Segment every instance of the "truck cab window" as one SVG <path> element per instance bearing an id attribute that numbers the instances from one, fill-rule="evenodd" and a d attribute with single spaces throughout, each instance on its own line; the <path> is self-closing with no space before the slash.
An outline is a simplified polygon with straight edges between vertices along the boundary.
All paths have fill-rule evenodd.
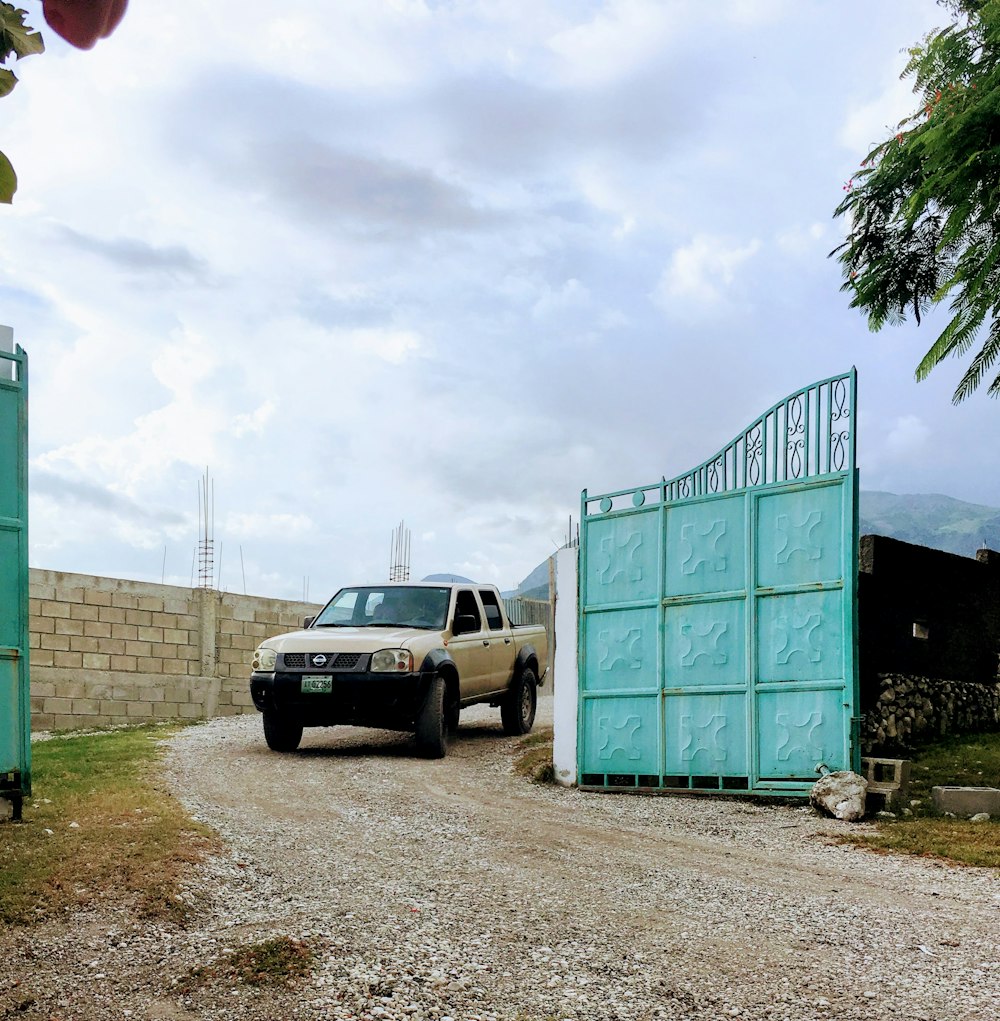
<path id="1" fill-rule="evenodd" d="M 503 630 L 503 617 L 495 594 L 489 590 L 480 590 L 479 593 L 482 601 L 489 630 Z"/>
<path id="2" fill-rule="evenodd" d="M 476 622 L 476 631 L 481 630 L 482 626 L 481 616 L 479 611 L 478 606 L 474 593 L 470 590 L 459 590 L 456 596 L 456 601 L 455 616 L 469 615 L 474 617 Z"/>

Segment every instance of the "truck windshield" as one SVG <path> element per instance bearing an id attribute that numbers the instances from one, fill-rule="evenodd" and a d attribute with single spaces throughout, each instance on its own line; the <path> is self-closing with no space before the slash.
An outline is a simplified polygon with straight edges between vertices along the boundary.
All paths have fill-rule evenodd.
<path id="1" fill-rule="evenodd" d="M 440 630 L 446 626 L 450 592 L 448 588 L 391 585 L 341 589 L 315 619 L 313 627 L 409 627 Z"/>

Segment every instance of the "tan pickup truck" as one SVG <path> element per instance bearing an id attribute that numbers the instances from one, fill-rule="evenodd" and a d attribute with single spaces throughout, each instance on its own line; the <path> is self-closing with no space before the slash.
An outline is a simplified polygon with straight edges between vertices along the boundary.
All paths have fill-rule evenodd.
<path id="1" fill-rule="evenodd" d="M 482 702 L 499 707 L 505 734 L 528 734 L 534 722 L 538 686 L 544 682 L 548 666 L 547 634 L 543 625 L 511 626 L 496 588 L 468 583 L 388 583 L 342 588 L 304 629 L 266 639 L 254 653 L 250 686 L 255 707 L 262 712 L 265 741 L 273 751 L 293 751 L 298 747 L 304 727 L 343 724 L 414 731 L 419 752 L 428 758 L 445 756 L 450 735 L 457 729 L 460 709 Z"/>

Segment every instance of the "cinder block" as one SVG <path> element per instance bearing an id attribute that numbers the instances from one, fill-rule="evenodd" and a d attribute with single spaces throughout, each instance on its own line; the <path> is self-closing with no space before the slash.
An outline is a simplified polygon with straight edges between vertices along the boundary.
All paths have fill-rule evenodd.
<path id="1" fill-rule="evenodd" d="M 55 714 L 53 721 L 53 729 L 58 731 L 80 729 L 92 726 L 95 722 L 93 718 L 84 716 L 75 716 L 71 714 Z"/>
<path id="2" fill-rule="evenodd" d="M 112 631 L 112 624 L 100 621 L 84 621 L 84 635 L 95 638 L 110 638 Z"/>
<path id="3" fill-rule="evenodd" d="M 189 632 L 186 630 L 167 628 L 163 628 L 163 642 L 176 645 L 183 644 L 187 644 Z"/>
<path id="4" fill-rule="evenodd" d="M 151 647 L 151 656 L 158 657 L 165 659 L 177 659 L 177 646 L 164 643 L 153 643 Z"/>
<path id="5" fill-rule="evenodd" d="M 191 630 L 197 630 L 200 622 L 196 615 L 188 613 L 178 613 L 176 616 L 176 627 Z"/>
<path id="6" fill-rule="evenodd" d="M 112 655 L 110 661 L 110 669 L 114 671 L 135 672 L 137 668 L 137 664 L 136 657 L 125 655 Z"/>
<path id="7" fill-rule="evenodd" d="M 151 645 L 149 642 L 125 641 L 125 654 L 140 657 L 149 657 L 151 654 Z"/>
<path id="8" fill-rule="evenodd" d="M 29 616 L 32 617 L 41 616 L 41 600 L 39 599 L 29 597 Z"/>
<path id="9" fill-rule="evenodd" d="M 84 590 L 84 602 L 87 604 L 102 607 L 110 607 L 112 598 L 110 592 L 96 589 L 88 588 Z"/>
<path id="10" fill-rule="evenodd" d="M 70 647 L 71 651 L 85 653 L 98 653 L 98 641 L 96 638 L 71 636 L 70 643 Z"/>
<path id="11" fill-rule="evenodd" d="M 83 604 L 84 600 L 84 588 L 80 586 L 73 586 L 57 585 L 57 593 L 56 598 L 61 601 L 71 604 Z"/>
<path id="12" fill-rule="evenodd" d="M 126 710 L 127 716 L 133 718 L 148 718 L 152 716 L 152 702 L 148 701 L 137 701 L 127 703 Z"/>
<path id="13" fill-rule="evenodd" d="M 82 698 L 88 695 L 87 685 L 80 681 L 64 681 L 55 681 L 55 696 L 62 698 Z"/>
<path id="14" fill-rule="evenodd" d="M 49 649 L 57 651 L 69 651 L 69 636 L 60 634 L 42 634 L 40 637 L 40 645 L 42 649 Z"/>
<path id="15" fill-rule="evenodd" d="M 123 656 L 127 654 L 127 643 L 121 639 L 111 638 L 102 638 L 98 640 L 98 651 L 111 656 Z"/>
<path id="16" fill-rule="evenodd" d="M 162 612 L 164 608 L 163 598 L 159 596 L 139 596 L 137 605 L 139 610 Z"/>
<path id="17" fill-rule="evenodd" d="M 44 699 L 43 712 L 53 714 L 68 714 L 72 712 L 72 699 L 60 697 Z"/>
<path id="18" fill-rule="evenodd" d="M 111 637 L 117 639 L 128 641 L 138 641 L 138 628 L 136 625 L 124 624 L 111 624 Z"/>
<path id="19" fill-rule="evenodd" d="M 179 717 L 178 703 L 168 702 L 162 702 L 154 703 L 153 708 L 153 716 L 157 718 L 166 719 L 175 719 Z"/>
<path id="20" fill-rule="evenodd" d="M 29 649 L 35 649 L 40 647 L 41 636 L 36 632 L 29 632 Z"/>
<path id="21" fill-rule="evenodd" d="M 124 703 L 130 701 L 138 700 L 138 686 L 134 684 L 115 684 L 113 690 L 113 698 L 116 702 L 120 702 Z"/>
<path id="22" fill-rule="evenodd" d="M 203 705 L 196 703 L 185 703 L 178 706 L 178 713 L 181 718 L 190 719 L 202 719 L 204 715 Z"/>
<path id="23" fill-rule="evenodd" d="M 164 689 L 159 686 L 146 688 L 143 692 L 145 699 L 153 703 L 158 703 L 166 701 Z"/>
<path id="24" fill-rule="evenodd" d="M 255 610 L 255 621 L 262 625 L 278 625 L 278 613 L 274 610 Z"/>
<path id="25" fill-rule="evenodd" d="M 931 789 L 932 798 L 935 808 L 941 812 L 950 812 L 958 816 L 970 816 L 984 812 L 1000 819 L 1000 788 L 982 787 L 936 786 Z"/>
<path id="26" fill-rule="evenodd" d="M 163 642 L 163 629 L 156 627 L 139 625 L 138 630 L 138 637 L 139 641 L 158 642 Z"/>
<path id="27" fill-rule="evenodd" d="M 72 711 L 74 715 L 86 715 L 95 716 L 99 714 L 100 710 L 100 700 L 84 698 L 82 699 L 73 699 L 72 704 Z"/>
<path id="28" fill-rule="evenodd" d="M 178 614 L 190 614 L 192 607 L 188 600 L 172 598 L 164 598 L 163 610 L 167 613 Z"/>
<path id="29" fill-rule="evenodd" d="M 56 651 L 54 654 L 54 666 L 72 669 L 78 668 L 82 668 L 83 663 L 81 653 L 66 651 Z"/>
<path id="30" fill-rule="evenodd" d="M 127 611 L 135 609 L 136 605 L 136 598 L 133 594 L 117 591 L 112 594 L 112 606 L 121 608 Z"/>
<path id="31" fill-rule="evenodd" d="M 113 625 L 126 623 L 126 610 L 119 607 L 105 607 L 101 606 L 99 610 L 99 620 L 106 622 Z"/>
<path id="32" fill-rule="evenodd" d="M 257 643 L 253 637 L 244 635 L 241 636 L 235 635 L 231 636 L 232 646 L 235 649 L 250 653 L 257 647 Z M 247 658 L 249 661 L 249 655 Z"/>
<path id="33" fill-rule="evenodd" d="M 99 607 L 89 605 L 82 603 L 75 603 L 71 605 L 71 618 L 83 621 L 95 621 L 99 620 Z"/>
<path id="34" fill-rule="evenodd" d="M 83 654 L 83 661 L 82 665 L 84 669 L 99 671 L 106 671 L 110 669 L 110 656 L 106 654 L 94 652 L 88 652 Z"/>
<path id="35" fill-rule="evenodd" d="M 68 618 L 55 618 L 55 633 L 69 635 L 83 635 L 84 631 L 84 622 L 81 620 L 75 620 Z"/>
<path id="36" fill-rule="evenodd" d="M 70 616 L 70 607 L 68 603 L 49 600 L 43 600 L 42 605 L 41 612 L 43 616 L 55 618 L 64 618 L 68 619 Z"/>
<path id="37" fill-rule="evenodd" d="M 186 683 L 174 683 L 165 685 L 164 693 L 166 700 L 175 703 L 186 703 L 191 701 L 190 693 L 190 689 Z"/>
<path id="38" fill-rule="evenodd" d="M 31 731 L 36 733 L 54 729 L 54 715 L 42 712 L 38 713 L 32 712 L 30 721 Z"/>
<path id="39" fill-rule="evenodd" d="M 218 625 L 220 634 L 244 634 L 243 622 L 231 619 L 220 619 Z"/>
<path id="40" fill-rule="evenodd" d="M 102 699 L 100 705 L 101 711 L 101 715 L 110 718 L 125 718 L 128 702 L 116 699 L 106 700 Z"/>
<path id="41" fill-rule="evenodd" d="M 126 623 L 133 624 L 142 627 L 147 627 L 151 625 L 151 612 L 147 610 L 142 610 L 132 609 L 126 611 Z"/>
<path id="42" fill-rule="evenodd" d="M 50 584 L 38 583 L 29 580 L 29 598 L 41 600 L 51 600 L 55 599 L 55 586 Z"/>
<path id="43" fill-rule="evenodd" d="M 177 628 L 177 615 L 165 612 L 153 612 L 151 615 L 151 625 L 166 628 Z"/>
<path id="44" fill-rule="evenodd" d="M 32 696 L 47 697 L 54 697 L 57 695 L 54 682 L 45 682 L 32 680 L 30 684 L 30 693 Z"/>
<path id="45" fill-rule="evenodd" d="M 55 619 L 38 616 L 33 616 L 30 621 L 29 630 L 36 633 L 55 633 Z"/>
<path id="46" fill-rule="evenodd" d="M 53 666 L 54 658 L 54 654 L 52 650 L 44 649 L 32 649 L 30 655 L 30 667 L 49 667 Z"/>
<path id="47" fill-rule="evenodd" d="M 163 662 L 161 658 L 145 657 L 139 657 L 137 660 L 138 671 L 142 673 L 159 674 L 163 674 Z"/>

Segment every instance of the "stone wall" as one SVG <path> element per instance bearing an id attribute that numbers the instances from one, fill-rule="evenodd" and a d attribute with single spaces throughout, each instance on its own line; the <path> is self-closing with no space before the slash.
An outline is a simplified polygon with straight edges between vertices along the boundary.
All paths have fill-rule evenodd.
<path id="1" fill-rule="evenodd" d="M 878 677 L 878 695 L 865 715 L 861 738 L 862 754 L 892 754 L 906 751 L 949 734 L 961 734 L 1000 730 L 1000 680 L 986 681 L 953 680 L 901 674 L 885 674 Z"/>
<path id="2" fill-rule="evenodd" d="M 32 729 L 66 729 L 151 720 L 204 718 L 253 710 L 248 685 L 250 659 L 254 649 L 264 637 L 301 626 L 302 617 L 318 612 L 314 604 L 33 569 L 30 573 L 30 660 Z"/>
<path id="3" fill-rule="evenodd" d="M 859 553 L 859 653 L 862 726 L 861 745 L 864 754 L 895 755 L 946 735 L 1000 729 L 1000 685 L 997 668 L 1000 649 L 1000 553 L 980 549 L 975 559 L 914 545 L 885 536 L 862 536 Z"/>

